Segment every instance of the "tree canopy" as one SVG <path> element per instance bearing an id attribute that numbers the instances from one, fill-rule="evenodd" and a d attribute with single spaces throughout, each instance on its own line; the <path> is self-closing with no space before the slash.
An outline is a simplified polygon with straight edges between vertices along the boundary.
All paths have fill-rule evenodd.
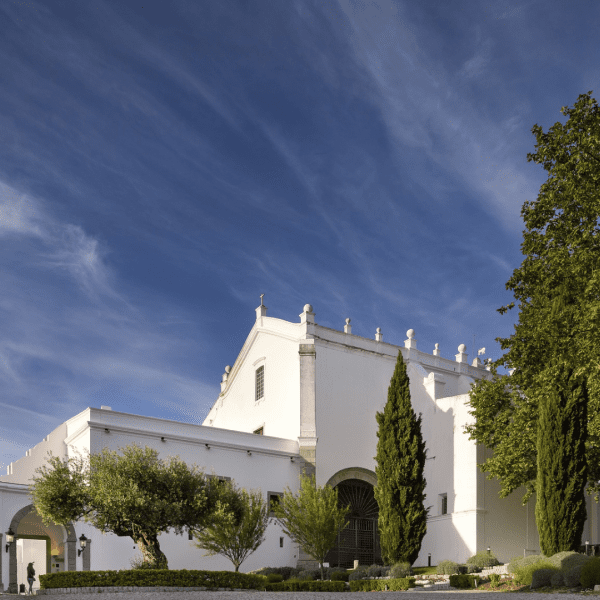
<path id="1" fill-rule="evenodd" d="M 600 348 L 597 342 L 600 320 L 600 109 L 589 92 L 580 96 L 573 107 L 563 107 L 560 112 L 567 117 L 565 124 L 558 122 L 545 133 L 538 124 L 533 127 L 536 152 L 527 155 L 528 160 L 540 165 L 547 171 L 548 177 L 541 187 L 537 199 L 524 203 L 521 213 L 525 226 L 521 248 L 525 259 L 506 284 L 518 303 L 519 317 L 512 336 L 498 339 L 505 354 L 493 364 L 493 380 L 478 382 L 471 391 L 470 404 L 476 421 L 466 429 L 471 438 L 493 450 L 494 454 L 481 467 L 491 476 L 499 479 L 503 498 L 523 485 L 526 489 L 524 503 L 535 490 L 538 473 L 538 453 L 540 402 L 557 386 L 566 394 L 581 382 L 582 389 L 577 394 L 587 405 L 585 441 L 588 489 L 598 495 L 600 476 Z M 516 306 L 513 302 L 498 309 L 502 315 Z M 498 374 L 500 366 L 512 371 L 512 376 Z M 568 380 L 558 374 L 569 372 Z"/>
<path id="2" fill-rule="evenodd" d="M 189 466 L 176 456 L 165 460 L 159 459 L 157 450 L 131 445 L 121 449 L 122 454 L 105 448 L 100 453 L 66 459 L 50 455 L 48 464 L 38 468 L 30 492 L 35 508 L 46 524 L 52 522 L 63 525 L 83 519 L 102 532 L 131 537 L 141 550 L 145 563 L 155 568 L 168 568 L 167 558 L 160 549 L 158 534 L 172 530 L 180 534 L 185 530 L 205 528 L 213 512 L 223 503 L 221 487 L 217 479 L 206 475 L 196 466 Z M 242 509 L 233 497 L 228 497 L 229 511 L 239 518 Z"/>
<path id="3" fill-rule="evenodd" d="M 270 509 L 260 490 L 246 491 L 245 489 L 235 490 L 232 485 L 232 491 L 238 495 L 242 513 L 240 518 L 230 508 L 229 504 L 219 502 L 217 508 L 213 514 L 209 524 L 202 530 L 194 533 L 197 547 L 207 550 L 206 555 L 211 556 L 219 554 L 228 558 L 233 563 L 236 572 L 247 557 L 255 551 L 265 539 L 264 535 L 268 525 Z M 230 486 L 229 481 L 223 484 Z"/>
<path id="4" fill-rule="evenodd" d="M 426 457 L 425 443 L 421 431 L 421 415 L 417 416 L 412 408 L 408 376 L 401 352 L 399 351 L 396 366 L 388 390 L 388 397 L 383 413 L 377 413 L 376 418 L 379 426 L 377 434 L 378 438 L 376 461 L 377 484 L 373 490 L 379 507 L 378 524 L 382 556 L 385 565 L 400 562 L 407 562 L 412 565 L 417 558 L 427 529 L 427 510 L 424 505 L 426 481 L 424 477 L 424 468 Z"/>
<path id="5" fill-rule="evenodd" d="M 317 486 L 314 475 L 312 477 L 302 474 L 300 478 L 300 489 L 296 495 L 287 487 L 279 503 L 273 503 L 272 508 L 276 519 L 286 534 L 299 545 L 308 554 L 319 562 L 321 570 L 321 578 L 324 579 L 323 562 L 327 553 L 334 545 L 338 534 L 347 524 L 346 518 L 350 507 L 338 507 L 338 491 L 328 486 Z"/>

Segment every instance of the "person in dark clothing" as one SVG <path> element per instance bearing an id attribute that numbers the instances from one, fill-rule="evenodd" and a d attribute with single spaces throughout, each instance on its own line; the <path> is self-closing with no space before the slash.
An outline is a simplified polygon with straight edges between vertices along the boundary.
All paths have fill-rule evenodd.
<path id="1" fill-rule="evenodd" d="M 35 580 L 35 570 L 33 566 L 34 562 L 30 562 L 27 567 L 27 578 L 29 585 L 29 589 L 28 593 L 33 595 L 33 588 L 32 590 L 33 583 Z"/>

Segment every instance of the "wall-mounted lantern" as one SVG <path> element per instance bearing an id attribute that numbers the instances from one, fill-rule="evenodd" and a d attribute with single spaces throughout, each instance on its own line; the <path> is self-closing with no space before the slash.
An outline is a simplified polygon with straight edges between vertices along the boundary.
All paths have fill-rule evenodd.
<path id="1" fill-rule="evenodd" d="M 79 539 L 81 549 L 78 550 L 78 555 L 79 557 L 84 550 L 86 546 L 88 540 L 84 534 L 82 534 Z"/>
<path id="2" fill-rule="evenodd" d="M 9 529 L 6 533 L 6 543 L 7 541 L 5 548 L 6 548 L 6 552 L 9 552 L 9 548 L 10 546 L 14 541 L 15 535 L 11 528 L 9 528 Z"/>

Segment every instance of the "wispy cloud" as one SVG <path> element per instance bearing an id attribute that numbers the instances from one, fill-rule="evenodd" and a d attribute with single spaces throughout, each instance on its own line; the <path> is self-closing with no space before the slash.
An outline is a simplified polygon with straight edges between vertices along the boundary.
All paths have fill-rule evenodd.
<path id="1" fill-rule="evenodd" d="M 519 116 L 515 114 L 503 124 L 491 119 L 474 106 L 470 97 L 461 94 L 453 85 L 453 74 L 445 71 L 426 55 L 426 50 L 401 15 L 395 14 L 396 5 L 388 1 L 380 2 L 377 7 L 371 4 L 359 5 L 340 0 L 340 4 L 352 28 L 351 42 L 356 62 L 369 73 L 378 93 L 368 95 L 378 105 L 391 137 L 399 144 L 398 153 L 405 154 L 407 146 L 424 151 L 431 161 L 444 171 L 460 176 L 461 183 L 471 189 L 473 196 L 480 197 L 480 206 L 494 215 L 506 230 L 514 230 L 519 220 L 519 209 L 526 198 L 535 195 L 539 182 L 533 179 L 509 150 L 514 144 L 503 143 L 514 131 L 514 125 Z M 488 40 L 463 66 L 458 74 L 470 77 L 481 76 L 491 59 L 492 44 Z M 418 176 L 435 197 L 442 201 L 449 191 L 436 189 L 432 175 L 421 166 L 412 176 Z"/>

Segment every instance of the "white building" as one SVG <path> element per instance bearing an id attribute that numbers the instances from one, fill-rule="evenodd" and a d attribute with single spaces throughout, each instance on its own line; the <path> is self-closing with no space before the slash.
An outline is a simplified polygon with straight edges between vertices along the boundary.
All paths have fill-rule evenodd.
<path id="1" fill-rule="evenodd" d="M 487 480 L 476 465 L 484 461 L 484 450 L 469 440 L 463 428 L 471 420 L 466 403 L 472 381 L 491 375 L 476 357 L 469 365 L 465 345 L 460 345 L 454 360 L 442 358 L 436 346 L 431 355 L 418 349 L 414 331 L 409 329 L 403 348 L 384 342 L 379 328 L 373 340 L 352 334 L 349 318 L 342 332 L 317 325 L 311 305 L 305 305 L 298 324 L 268 317 L 264 304 L 256 308 L 256 320 L 233 366 L 225 368 L 220 394 L 202 426 L 115 412 L 106 407 L 89 408 L 62 424 L 23 457 L 9 466 L 7 475 L 0 477 L 0 541 L 10 529 L 17 537 L 0 556 L 0 582 L 12 591 L 23 580 L 22 569 L 35 553 L 37 571 L 129 568 L 129 562 L 137 553 L 132 539 L 102 534 L 84 523 L 46 528 L 33 513 L 26 487 L 36 468 L 43 464 L 48 451 L 67 457 L 78 451 L 97 452 L 106 447 L 116 450 L 133 442 L 159 450 L 161 456 L 177 455 L 248 489 L 260 488 L 266 497 L 297 487 L 300 471 L 316 472 L 317 483 L 337 487 L 342 502 L 352 504 L 351 522 L 328 557 L 331 565 L 351 566 L 356 558 L 363 564 L 378 562 L 377 507 L 373 494 L 377 437 L 376 411 L 382 411 L 399 350 L 407 363 L 413 407 L 421 415 L 428 458 L 426 463 L 428 530 L 416 565 L 436 564 L 444 558 L 462 562 L 476 552 L 490 547 L 501 561 L 539 549 L 533 499 L 523 508 L 520 492 L 500 501 L 497 482 Z M 241 565 L 245 572 L 264 566 L 294 565 L 307 560 L 275 524 L 269 526 L 265 543 Z M 159 540 L 172 568 L 203 569 L 231 569 L 231 563 L 223 557 L 205 557 L 187 538 L 166 533 Z M 599 538 L 597 505 L 590 503 L 584 537 L 593 543 Z M 78 539 L 83 533 L 90 541 L 81 553 Z"/>

